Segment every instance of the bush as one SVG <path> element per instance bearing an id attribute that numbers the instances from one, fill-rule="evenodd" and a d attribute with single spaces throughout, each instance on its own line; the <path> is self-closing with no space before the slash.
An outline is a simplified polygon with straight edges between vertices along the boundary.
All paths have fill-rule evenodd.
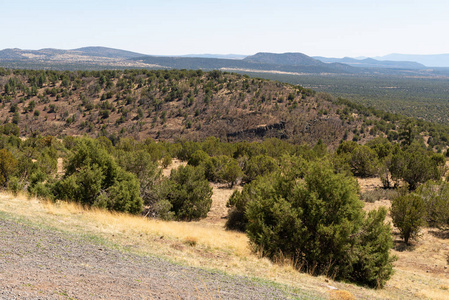
<path id="1" fill-rule="evenodd" d="M 183 220 L 187 221 L 198 220 L 207 216 L 212 202 L 212 189 L 209 185 L 209 183 L 204 177 L 204 171 L 200 168 L 196 168 L 188 165 L 186 166 L 181 166 L 177 169 L 172 170 L 171 173 L 170 178 L 165 180 L 162 185 L 157 205 L 161 206 L 158 202 L 166 200 L 172 205 L 170 211 L 173 212 L 175 220 Z M 165 204 L 163 207 L 167 207 Z"/>
<path id="2" fill-rule="evenodd" d="M 195 167 L 200 165 L 206 162 L 210 159 L 210 157 L 207 153 L 202 150 L 196 150 L 190 157 L 189 161 L 188 159 L 188 164 Z"/>
<path id="3" fill-rule="evenodd" d="M 364 177 L 371 177 L 377 174 L 378 170 L 378 157 L 376 152 L 370 148 L 363 145 L 359 145 L 354 142 L 350 141 L 348 142 L 343 142 L 337 150 L 338 155 L 343 157 L 343 160 L 349 165 L 352 172 L 355 176 Z"/>
<path id="4" fill-rule="evenodd" d="M 213 182 L 225 182 L 229 183 L 231 187 L 235 184 L 236 180 L 241 176 L 242 176 L 242 172 L 238 164 L 237 160 L 225 155 L 221 155 L 216 157 L 212 157 L 205 160 L 202 165 L 204 165 L 205 175 L 206 179 Z"/>
<path id="5" fill-rule="evenodd" d="M 9 181 L 7 185 L 7 189 L 11 192 L 13 193 L 13 195 L 17 196 L 18 192 L 23 189 L 23 185 L 22 185 L 17 177 L 13 176 L 11 176 Z"/>
<path id="6" fill-rule="evenodd" d="M 281 197 L 287 197 L 288 193 L 293 189 L 293 185 L 296 180 L 304 177 L 308 167 L 307 163 L 303 158 L 295 156 L 283 155 L 280 159 L 281 163 L 280 170 L 276 172 L 257 177 L 257 179 L 245 184 L 242 191 L 234 191 L 227 203 L 227 207 L 231 208 L 228 215 L 228 219 L 226 223 L 226 228 L 232 230 L 245 231 L 248 220 L 246 216 L 246 210 L 249 202 L 258 200 L 263 195 L 270 193 L 267 189 L 273 185 L 274 178 L 282 178 L 283 180 L 276 183 L 281 186 L 278 187 L 277 191 Z"/>
<path id="7" fill-rule="evenodd" d="M 134 213 L 135 214 L 141 212 L 142 208 L 142 200 L 139 195 L 140 190 L 139 183 L 136 176 L 124 170 L 118 166 L 112 156 L 96 142 L 90 139 L 84 139 L 77 145 L 75 153 L 69 157 L 66 167 L 66 172 L 62 180 L 55 183 L 52 189 L 55 196 L 60 199 L 67 200 L 76 201 L 86 205 L 106 208 L 112 210 Z"/>
<path id="8" fill-rule="evenodd" d="M 409 243 L 409 239 L 417 237 L 421 226 L 425 224 L 424 220 L 425 214 L 425 207 L 423 199 L 419 196 L 415 194 L 408 194 L 397 198 L 393 200 L 391 210 L 391 216 L 394 224 L 398 229 L 400 233 L 401 239 L 402 237 L 407 245 Z"/>
<path id="9" fill-rule="evenodd" d="M 18 137 L 19 137 L 20 133 L 20 131 L 19 127 L 15 124 L 12 123 L 8 123 L 0 127 L 0 132 L 6 135 L 12 135 Z"/>
<path id="10" fill-rule="evenodd" d="M 390 166 L 389 167 L 393 180 L 403 179 L 404 181 L 408 183 L 410 190 L 414 190 L 421 184 L 429 180 L 439 180 L 442 175 L 445 158 L 440 154 L 436 154 L 432 152 L 428 152 L 417 146 L 413 145 L 404 150 L 400 150 L 393 155 Z"/>
<path id="11" fill-rule="evenodd" d="M 5 149 L 0 149 L 0 185 L 2 186 L 6 186 L 8 182 L 10 176 L 12 175 L 16 168 L 18 162 L 17 161 L 9 151 Z"/>
<path id="12" fill-rule="evenodd" d="M 417 189 L 416 193 L 423 199 L 426 213 L 425 216 L 426 222 L 429 226 L 438 228 L 443 229 L 449 229 L 449 183 L 442 181 L 428 181 Z"/>
<path id="13" fill-rule="evenodd" d="M 51 191 L 48 184 L 45 184 L 41 182 L 39 182 L 34 185 L 29 187 L 28 189 L 28 193 L 32 196 L 44 199 L 54 200 L 54 196 Z"/>
<path id="14" fill-rule="evenodd" d="M 161 177 L 161 170 L 156 162 L 154 162 L 150 154 L 142 150 L 126 152 L 122 150 L 118 150 L 117 156 L 119 165 L 127 171 L 135 175 L 139 181 L 140 191 L 140 197 L 142 198 L 145 205 L 152 205 L 157 199 L 155 188 L 156 185 L 160 183 Z"/>
<path id="15" fill-rule="evenodd" d="M 269 175 L 259 177 L 255 180 L 245 185 L 242 191 L 234 191 L 227 203 L 227 207 L 231 207 L 226 225 L 226 229 L 245 231 L 248 223 L 247 212 L 248 205 L 252 202 L 258 202 L 262 198 L 271 194 L 277 192 L 279 197 L 286 196 L 281 194 L 280 195 L 281 190 L 274 191 L 273 189 L 274 181 L 273 183 L 274 178 L 280 178 L 278 172 L 274 175 L 268 176 Z"/>
<path id="16" fill-rule="evenodd" d="M 285 177 L 278 173 L 274 176 L 259 179 L 259 184 L 247 205 L 246 215 L 248 219 L 247 232 L 252 244 L 267 257 L 274 258 L 281 254 L 289 257 L 313 274 L 325 274 L 375 287 L 382 287 L 392 274 L 392 258 L 388 255 L 392 245 L 390 225 L 383 223 L 387 212 L 383 209 L 371 212 L 366 218 L 362 208 L 363 204 L 357 197 L 358 186 L 355 180 L 342 174 L 336 174 L 333 169 L 323 162 L 311 163 L 304 178 L 299 180 Z"/>
<path id="17" fill-rule="evenodd" d="M 262 176 L 273 172 L 279 169 L 277 162 L 272 158 L 268 156 L 264 155 L 258 155 L 250 158 L 245 164 L 243 169 L 244 175 L 243 180 L 246 182 L 250 182 L 254 180 L 259 176 Z"/>
<path id="18" fill-rule="evenodd" d="M 168 166 L 172 164 L 172 159 L 171 155 L 167 154 L 162 158 L 162 166 L 163 168 L 167 168 Z"/>

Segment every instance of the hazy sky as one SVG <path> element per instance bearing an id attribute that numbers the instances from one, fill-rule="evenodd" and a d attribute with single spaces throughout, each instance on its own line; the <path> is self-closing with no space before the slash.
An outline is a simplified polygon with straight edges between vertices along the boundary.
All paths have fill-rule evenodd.
<path id="1" fill-rule="evenodd" d="M 0 0 L 0 49 L 9 48 L 31 49 L 52 48 L 70 49 L 88 46 L 104 46 L 157 55 L 172 55 L 196 53 L 241 54 L 253 54 L 257 52 L 301 52 L 312 56 L 317 55 L 337 57 L 350 56 L 377 56 L 392 53 L 425 54 L 449 53 L 449 0 L 304 0 L 288 1 L 245 0 L 213 1 L 199 0 L 191 1 L 171 0 L 159 1 L 127 0 L 123 1 L 107 0 L 50 1 L 46 0 Z"/>

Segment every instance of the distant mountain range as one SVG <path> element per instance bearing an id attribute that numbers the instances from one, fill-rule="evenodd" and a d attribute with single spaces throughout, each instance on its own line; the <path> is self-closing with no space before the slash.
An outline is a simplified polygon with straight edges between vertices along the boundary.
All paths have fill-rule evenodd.
<path id="1" fill-rule="evenodd" d="M 36 60 L 40 59 L 57 60 L 62 59 L 68 56 L 83 57 L 98 57 L 118 59 L 128 59 L 136 57 L 141 57 L 146 55 L 138 53 L 122 50 L 104 47 L 86 47 L 70 50 L 65 50 L 48 48 L 37 50 L 24 50 L 15 48 L 13 49 L 5 49 L 0 51 L 0 60 L 27 60 L 32 59 Z"/>
<path id="2" fill-rule="evenodd" d="M 321 62 L 301 53 L 287 53 L 283 54 L 265 53 L 259 53 L 254 55 L 245 57 L 244 59 L 225 59 L 215 58 L 193 57 L 172 57 L 150 56 L 132 58 L 131 60 L 140 62 L 146 64 L 157 65 L 179 69 L 216 69 L 232 71 L 246 71 L 250 70 L 259 71 L 271 71 L 297 73 L 358 73 L 359 70 L 347 65 L 339 64 L 328 64 Z"/>
<path id="3" fill-rule="evenodd" d="M 449 54 L 422 55 L 404 54 L 390 54 L 385 56 L 379 57 L 374 58 L 380 60 L 403 61 L 413 61 L 424 65 L 428 67 L 449 67 Z"/>
<path id="4" fill-rule="evenodd" d="M 382 68 L 405 69 L 425 69 L 426 67 L 425 65 L 412 61 L 399 61 L 381 60 L 377 60 L 372 58 L 358 59 L 348 57 L 340 58 L 313 57 L 316 59 L 326 63 L 340 63 L 349 65 L 354 67 L 367 68 Z"/>
<path id="5" fill-rule="evenodd" d="M 189 54 L 187 55 L 182 55 L 179 57 L 186 57 L 205 58 L 210 58 L 229 59 L 243 59 L 249 55 L 233 54 Z"/>
<path id="6" fill-rule="evenodd" d="M 49 48 L 37 50 L 5 49 L 0 51 L 0 67 L 15 68 L 50 69 L 76 70 L 74 69 L 97 69 L 120 68 L 151 67 L 160 67 L 156 66 L 143 65 L 130 60 L 132 58 L 145 56 L 144 54 L 104 47 L 85 47 L 76 49 L 69 50 L 53 49 Z"/>
<path id="7" fill-rule="evenodd" d="M 449 71 L 445 70 L 429 70 L 428 64 L 412 61 L 413 57 L 396 55 L 388 56 L 388 60 L 368 58 L 363 59 L 347 58 L 337 58 L 311 57 L 301 53 L 285 53 L 281 54 L 261 52 L 250 56 L 231 54 L 226 55 L 212 54 L 193 54 L 181 56 L 151 56 L 139 53 L 117 49 L 102 47 L 85 47 L 71 50 L 51 49 L 32 50 L 8 49 L 0 50 L 0 67 L 15 68 L 49 69 L 70 70 L 85 70 L 138 68 L 169 69 L 200 69 L 209 70 L 216 69 L 225 71 L 248 72 L 281 72 L 295 74 L 372 74 L 405 75 L 409 76 L 418 75 L 422 76 L 439 74 Z M 447 58 L 449 67 L 449 55 L 421 57 L 421 60 L 434 61 L 440 57 L 440 65 L 444 66 Z M 401 57 L 409 59 L 402 61 L 398 61 Z"/>

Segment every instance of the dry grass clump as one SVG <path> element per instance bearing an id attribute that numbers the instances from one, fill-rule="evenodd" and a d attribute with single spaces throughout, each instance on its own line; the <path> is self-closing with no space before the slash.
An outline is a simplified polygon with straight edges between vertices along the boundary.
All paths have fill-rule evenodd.
<path id="1" fill-rule="evenodd" d="M 329 293 L 330 295 L 330 299 L 333 300 L 355 300 L 356 298 L 349 292 L 345 290 L 334 290 Z"/>
<path id="2" fill-rule="evenodd" d="M 198 241 L 197 238 L 189 236 L 187 236 L 186 238 L 185 236 L 184 243 L 188 245 L 188 246 L 192 246 L 192 247 L 196 246 Z"/>
<path id="3" fill-rule="evenodd" d="M 399 192 L 395 189 L 389 189 L 377 188 L 373 190 L 368 190 L 360 194 L 360 198 L 361 200 L 369 203 L 373 203 L 380 200 L 387 200 L 385 199 L 391 200 L 399 196 Z"/>

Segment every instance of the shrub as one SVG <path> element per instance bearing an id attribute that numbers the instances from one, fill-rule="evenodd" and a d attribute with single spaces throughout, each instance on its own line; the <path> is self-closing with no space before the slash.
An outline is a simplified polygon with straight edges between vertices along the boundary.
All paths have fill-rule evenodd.
<path id="1" fill-rule="evenodd" d="M 243 170 L 244 174 L 243 181 L 250 182 L 254 180 L 259 176 L 268 174 L 273 172 L 279 169 L 277 162 L 272 158 L 268 156 L 264 155 L 258 155 L 250 158 L 245 164 Z"/>
<path id="2" fill-rule="evenodd" d="M 409 190 L 415 190 L 418 186 L 418 185 L 432 179 L 438 181 L 441 177 L 445 160 L 441 154 L 436 154 L 432 152 L 428 152 L 417 146 L 413 145 L 404 150 L 400 150 L 392 156 L 391 163 L 389 167 L 392 177 L 395 180 L 402 179 L 409 184 Z"/>
<path id="3" fill-rule="evenodd" d="M 280 158 L 281 162 L 281 166 L 279 171 L 261 176 L 247 184 L 245 184 L 242 191 L 234 191 L 227 203 L 227 207 L 231 208 L 228 215 L 228 219 L 225 225 L 227 229 L 234 230 L 245 231 L 248 220 L 246 216 L 246 210 L 249 202 L 258 200 L 263 195 L 270 193 L 267 189 L 273 185 L 274 178 L 282 178 L 282 181 L 276 182 L 280 186 L 277 190 L 278 196 L 286 197 L 293 188 L 294 182 L 299 178 L 303 178 L 308 168 L 307 162 L 303 158 L 295 156 L 284 155 Z"/>
<path id="4" fill-rule="evenodd" d="M 391 210 L 391 216 L 394 224 L 398 229 L 400 233 L 401 238 L 403 238 L 405 243 L 408 244 L 409 240 L 417 237 L 420 229 L 420 227 L 424 225 L 425 209 L 424 203 L 423 199 L 419 196 L 415 194 L 408 194 L 397 198 L 393 200 Z"/>
<path id="5" fill-rule="evenodd" d="M 338 155 L 342 156 L 344 161 L 349 165 L 352 172 L 355 176 L 364 177 L 370 177 L 376 175 L 378 171 L 378 160 L 377 153 L 369 147 L 362 145 L 358 145 L 357 143 L 350 141 L 341 144 L 337 150 Z"/>
<path id="6" fill-rule="evenodd" d="M 125 170 L 135 175 L 139 181 L 140 191 L 140 196 L 143 200 L 144 204 L 149 205 L 153 204 L 157 199 L 155 187 L 161 180 L 161 170 L 156 162 L 154 162 L 150 154 L 142 150 L 126 152 L 120 149 L 117 154 L 119 165 Z"/>
<path id="7" fill-rule="evenodd" d="M 416 193 L 423 199 L 426 213 L 425 216 L 426 222 L 429 226 L 438 228 L 443 229 L 449 229 L 449 183 L 442 181 L 428 181 L 417 189 Z"/>
<path id="8" fill-rule="evenodd" d="M 23 186 L 20 182 L 18 178 L 14 176 L 11 176 L 9 181 L 7 185 L 7 189 L 11 192 L 13 193 L 13 195 L 17 196 L 18 193 L 21 189 L 22 191 Z"/>
<path id="9" fill-rule="evenodd" d="M 208 160 L 210 159 L 210 157 L 207 153 L 202 150 L 196 150 L 190 157 L 189 161 L 188 159 L 188 164 L 195 167 L 200 165 L 204 163 Z"/>
<path id="10" fill-rule="evenodd" d="M 136 176 L 122 169 L 108 153 L 96 141 L 89 139 L 84 139 L 77 145 L 76 150 L 69 158 L 66 167 L 66 172 L 62 180 L 55 183 L 52 189 L 55 196 L 60 199 L 76 201 L 86 205 L 106 208 L 110 210 L 114 210 L 133 213 L 139 213 L 142 209 L 142 200 L 139 195 L 140 190 L 139 183 Z"/>
<path id="11" fill-rule="evenodd" d="M 0 131 L 4 134 L 7 135 L 12 135 L 18 137 L 19 137 L 20 133 L 20 131 L 19 127 L 15 124 L 11 123 L 8 123 L 2 126 Z"/>
<path id="12" fill-rule="evenodd" d="M 6 186 L 8 182 L 10 176 L 12 175 L 16 168 L 18 162 L 17 161 L 9 151 L 5 149 L 0 149 L 0 185 L 2 186 Z"/>
<path id="13" fill-rule="evenodd" d="M 226 182 L 233 186 L 238 178 L 243 174 L 238 164 L 237 160 L 226 155 L 221 155 L 216 157 L 212 157 L 205 160 L 203 164 L 204 165 L 205 175 L 206 179 L 213 182 Z"/>
<path id="14" fill-rule="evenodd" d="M 167 168 L 171 163 L 172 165 L 172 158 L 170 154 L 166 154 L 162 159 L 162 166 L 163 168 Z"/>
<path id="15" fill-rule="evenodd" d="M 325 274 L 375 287 L 382 287 L 392 274 L 392 259 L 388 253 L 392 245 L 390 226 L 384 223 L 386 210 L 373 211 L 366 218 L 362 209 L 363 205 L 357 196 L 358 187 L 355 180 L 342 174 L 335 173 L 333 169 L 323 162 L 311 163 L 304 178 L 299 180 L 285 177 L 278 173 L 274 176 L 259 179 L 260 183 L 246 209 L 246 215 L 248 219 L 247 232 L 251 243 L 266 256 L 274 258 L 281 254 L 289 257 L 313 274 Z"/>
<path id="16" fill-rule="evenodd" d="M 39 182 L 34 185 L 29 187 L 28 190 L 29 194 L 32 196 L 40 198 L 52 200 L 54 199 L 54 195 L 52 193 L 50 187 L 49 189 L 49 184 L 45 184 L 41 182 Z"/>
<path id="17" fill-rule="evenodd" d="M 204 171 L 200 168 L 196 168 L 188 165 L 186 166 L 181 166 L 177 169 L 172 170 L 171 173 L 170 178 L 165 180 L 162 185 L 159 197 L 160 200 L 167 200 L 172 206 L 171 210 L 174 214 L 174 218 L 178 220 L 183 220 L 187 221 L 198 220 L 207 216 L 212 202 L 212 189 L 209 185 L 209 183 L 204 177 Z"/>

